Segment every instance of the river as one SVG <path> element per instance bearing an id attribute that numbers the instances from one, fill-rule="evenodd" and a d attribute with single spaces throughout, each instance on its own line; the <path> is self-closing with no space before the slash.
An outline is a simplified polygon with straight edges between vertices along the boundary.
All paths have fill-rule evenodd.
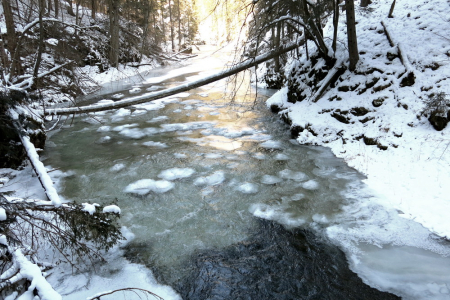
<path id="1" fill-rule="evenodd" d="M 250 88 L 246 78 L 238 78 L 239 89 L 222 81 L 167 98 L 118 110 L 68 118 L 60 129 L 52 133 L 43 157 L 45 164 L 59 169 L 58 188 L 62 197 L 81 203 L 117 204 L 122 210 L 121 223 L 134 234 L 134 239 L 121 248 L 122 269 L 127 264 L 149 268 L 158 282 L 169 286 L 184 299 L 397 299 L 394 295 L 382 292 L 367 285 L 408 298 L 443 299 L 448 295 L 449 246 L 447 242 L 431 235 L 416 223 L 398 217 L 396 212 L 384 209 L 362 182 L 363 176 L 338 159 L 326 148 L 300 145 L 290 137 L 288 127 L 265 107 L 264 102 L 274 91 Z M 170 87 L 208 75 L 223 68 L 225 55 L 224 51 L 211 55 L 203 55 L 185 67 L 156 70 L 142 76 L 107 86 L 86 102 L 110 101 Z M 94 282 L 89 280 L 70 289 L 70 280 L 66 277 L 53 283 L 67 296 L 80 297 L 77 293 Z M 108 291 L 116 286 L 102 286 Z"/>

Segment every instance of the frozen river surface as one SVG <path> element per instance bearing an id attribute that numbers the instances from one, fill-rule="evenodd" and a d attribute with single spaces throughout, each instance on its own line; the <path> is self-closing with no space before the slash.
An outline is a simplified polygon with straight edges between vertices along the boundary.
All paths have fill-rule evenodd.
<path id="1" fill-rule="evenodd" d="M 60 169 L 53 176 L 59 178 L 60 193 L 67 199 L 83 203 L 118 204 L 122 210 L 121 222 L 133 233 L 134 239 L 121 250 L 125 258 L 115 258 L 109 269 L 105 267 L 96 275 L 79 274 L 75 286 L 70 286 L 70 276 L 60 278 L 55 285 L 69 298 L 85 296 L 85 287 L 93 291 L 117 288 L 117 283 L 133 285 L 154 279 L 141 278 L 146 266 L 160 283 L 171 286 L 175 291 L 159 290 L 166 298 L 201 299 L 396 299 L 393 295 L 382 293 L 364 284 L 397 294 L 407 299 L 448 299 L 450 278 L 449 243 L 434 236 L 415 222 L 398 217 L 399 212 L 385 210 L 373 193 L 365 188 L 361 175 L 333 156 L 327 148 L 303 146 L 290 138 L 288 127 L 265 108 L 264 101 L 271 93 L 259 90 L 257 95 L 244 84 L 232 101 L 224 90 L 233 88 L 223 81 L 171 97 L 122 109 L 76 117 L 51 136 L 44 156 L 45 164 Z M 202 57 L 203 70 L 188 67 L 170 71 L 156 71 L 132 86 L 123 85 L 91 101 L 113 101 L 128 96 L 162 89 L 199 78 L 221 68 L 220 58 Z M 363 281 L 352 272 L 349 267 L 361 277 Z"/>

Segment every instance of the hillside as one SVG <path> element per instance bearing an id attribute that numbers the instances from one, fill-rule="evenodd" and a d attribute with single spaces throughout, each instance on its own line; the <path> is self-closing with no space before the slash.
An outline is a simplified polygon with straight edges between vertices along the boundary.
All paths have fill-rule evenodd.
<path id="1" fill-rule="evenodd" d="M 385 207 L 397 209 L 399 216 L 417 221 L 439 236 L 450 238 L 450 222 L 447 214 L 450 209 L 450 185 L 450 149 L 449 126 L 439 131 L 435 129 L 428 119 L 431 115 L 426 103 L 431 99 L 442 99 L 447 112 L 450 101 L 448 94 L 450 83 L 450 40 L 447 36 L 450 28 L 449 2 L 444 0 L 433 1 L 419 0 L 397 2 L 392 18 L 387 18 L 392 1 L 382 0 L 356 10 L 358 42 L 360 58 L 355 73 L 345 71 L 335 83 L 325 91 L 317 102 L 313 102 L 313 96 L 324 81 L 330 67 L 320 58 L 309 60 L 304 56 L 297 60 L 292 60 L 284 70 L 289 84 L 268 100 L 267 104 L 291 125 L 291 132 L 300 144 L 321 145 L 330 148 L 336 156 L 344 159 L 348 164 L 367 176 L 365 183 L 381 196 L 380 200 Z M 340 15 L 337 59 L 346 59 L 346 39 L 345 14 Z M 326 39 L 333 38 L 331 20 L 324 30 Z M 399 54 L 399 49 L 404 51 L 408 61 L 404 62 Z M 416 80 L 408 81 L 408 70 L 414 74 Z M 393 45 L 389 42 L 385 27 L 390 35 Z M 445 111 L 442 115 L 443 123 L 448 116 Z"/>

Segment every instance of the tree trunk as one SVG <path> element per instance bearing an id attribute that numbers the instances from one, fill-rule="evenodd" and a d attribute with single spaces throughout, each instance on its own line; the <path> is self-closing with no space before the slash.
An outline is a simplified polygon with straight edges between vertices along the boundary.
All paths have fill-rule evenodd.
<path id="1" fill-rule="evenodd" d="M 58 18 L 59 14 L 59 9 L 60 5 L 59 4 L 59 0 L 54 0 L 54 4 L 55 18 Z"/>
<path id="2" fill-rule="evenodd" d="M 181 22 L 181 13 L 180 4 L 180 0 L 177 0 L 178 16 L 178 42 L 179 42 L 178 46 L 179 51 L 181 51 L 182 41 Z"/>
<path id="3" fill-rule="evenodd" d="M 110 33 L 109 31 L 110 38 L 110 51 L 109 55 L 110 63 L 112 67 L 117 67 L 119 62 L 119 44 L 120 40 L 119 33 L 119 10 L 120 0 L 109 0 L 109 8 L 110 28 Z"/>
<path id="4" fill-rule="evenodd" d="M 334 52 L 335 53 L 336 53 L 338 28 L 339 14 L 339 0 L 332 0 L 333 2 L 333 7 L 334 11 L 333 16 L 333 35 L 332 48 Z"/>
<path id="5" fill-rule="evenodd" d="M 391 5 L 389 13 L 388 18 L 393 18 L 393 12 L 395 7 L 396 1 L 397 0 L 394 0 L 392 4 Z"/>
<path id="6" fill-rule="evenodd" d="M 350 62 L 349 63 L 349 70 L 354 71 L 359 58 L 356 29 L 355 13 L 354 8 L 354 0 L 346 0 L 345 4 L 346 4 L 347 27 L 348 46 L 349 58 Z"/>
<path id="7" fill-rule="evenodd" d="M 165 44 L 166 40 L 166 28 L 164 20 L 164 7 L 162 4 L 160 8 L 161 12 L 161 21 L 162 35 L 163 41 Z"/>
<path id="8" fill-rule="evenodd" d="M 172 52 L 175 52 L 174 35 L 174 30 L 172 17 L 172 13 L 171 0 L 169 0 L 169 12 L 170 28 L 171 42 L 172 48 Z"/>
<path id="9" fill-rule="evenodd" d="M 4 70 L 8 70 L 10 66 L 10 64 L 6 50 L 4 46 L 4 42 L 3 39 L 0 39 L 0 53 L 1 61 L 3 69 Z M 2 77 L 2 81 L 4 79 L 3 76 L 4 72 L 3 71 L 0 75 Z"/>
<path id="10" fill-rule="evenodd" d="M 34 87 L 35 89 L 38 84 L 38 73 L 42 59 L 42 55 L 44 48 L 44 35 L 43 16 L 45 9 L 45 0 L 39 0 L 39 42 L 37 55 L 33 73 L 34 81 Z"/>
<path id="11" fill-rule="evenodd" d="M 3 9 L 5 18 L 6 28 L 7 47 L 6 47 L 10 53 L 10 55 L 12 59 L 14 58 L 14 54 L 16 50 L 17 44 L 17 36 L 15 30 L 15 23 L 13 17 L 12 9 L 11 5 L 10 0 L 2 0 Z M 14 75 L 16 74 L 11 74 Z"/>
<path id="12" fill-rule="evenodd" d="M 143 10 L 143 18 L 144 16 L 143 25 L 143 34 L 140 52 L 140 55 L 139 62 L 141 62 L 143 53 L 146 46 L 146 44 L 149 28 L 150 9 L 150 5 L 149 0 L 145 0 L 143 4 L 144 5 Z"/>
<path id="13" fill-rule="evenodd" d="M 52 4 L 53 6 L 52 0 L 48 0 L 47 7 L 47 13 L 50 17 L 51 12 L 53 9 Z"/>
<path id="14" fill-rule="evenodd" d="M 281 31 L 282 25 L 281 27 L 281 22 L 278 22 L 277 25 L 276 29 L 275 42 L 275 47 L 277 50 L 280 46 L 280 41 Z M 280 60 L 280 56 L 276 56 L 274 59 L 275 64 L 274 69 L 274 70 L 277 74 L 280 70 L 281 66 Z"/>
<path id="15" fill-rule="evenodd" d="M 79 25 L 80 23 L 79 16 L 79 12 L 80 0 L 76 0 L 76 1 L 75 5 L 76 4 L 75 21 L 75 25 Z M 76 27 L 75 32 L 76 37 L 78 35 L 78 31 Z"/>
<path id="16" fill-rule="evenodd" d="M 310 14 L 307 5 L 307 0 L 303 0 L 303 7 L 305 11 L 306 21 L 313 36 L 313 37 L 317 43 L 319 50 L 324 56 L 328 56 L 328 49 L 323 39 L 323 35 L 321 33 L 322 29 L 319 27 L 317 27 L 318 24 L 316 24 Z M 318 22 L 318 23 L 320 27 L 320 22 Z"/>
<path id="17" fill-rule="evenodd" d="M 96 19 L 97 5 L 97 0 L 91 0 L 91 17 L 92 19 Z"/>
<path id="18" fill-rule="evenodd" d="M 75 16 L 75 14 L 73 10 L 72 1 L 73 0 L 66 0 L 67 4 L 67 13 L 72 16 Z"/>
<path id="19" fill-rule="evenodd" d="M 370 0 L 361 0 L 360 7 L 366 7 L 373 2 Z"/>
<path id="20" fill-rule="evenodd" d="M 19 136 L 27 154 L 29 160 L 33 169 L 37 175 L 42 187 L 43 187 L 48 198 L 55 207 L 59 207 L 61 204 L 61 200 L 58 195 L 56 190 L 53 185 L 53 181 L 48 174 L 43 164 L 39 159 L 35 146 L 31 142 L 29 137 L 26 133 L 26 131 L 22 128 L 18 122 L 14 122 L 14 126 L 15 126 L 18 132 L 20 132 Z"/>

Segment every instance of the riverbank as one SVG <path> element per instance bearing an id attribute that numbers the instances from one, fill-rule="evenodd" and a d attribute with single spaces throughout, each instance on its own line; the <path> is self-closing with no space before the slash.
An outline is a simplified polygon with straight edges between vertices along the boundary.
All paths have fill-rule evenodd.
<path id="1" fill-rule="evenodd" d="M 371 4 L 368 9 L 358 9 L 357 14 L 360 59 L 355 74 L 346 71 L 333 89 L 328 89 L 317 102 L 309 100 L 293 103 L 289 102 L 288 87 L 284 88 L 267 101 L 268 107 L 276 108 L 282 116 L 291 123 L 291 129 L 300 144 L 319 145 L 330 148 L 336 156 L 344 159 L 346 163 L 367 176 L 364 182 L 379 195 L 378 200 L 383 206 L 397 210 L 399 216 L 418 222 L 440 237 L 450 239 L 450 220 L 447 215 L 450 210 L 450 142 L 450 125 L 440 131 L 435 130 L 424 113 L 427 100 L 450 90 L 450 42 L 445 38 L 450 22 L 447 15 L 448 5 L 446 1 L 430 2 L 417 0 L 396 4 L 393 18 L 386 18 L 392 1 L 381 1 Z M 382 24 L 383 19 L 389 26 L 392 36 L 405 50 L 416 77 L 415 83 L 409 86 L 401 83 L 405 69 L 395 47 L 390 46 Z M 293 62 L 286 68 L 286 75 L 308 63 L 305 57 Z M 341 16 L 340 35 L 337 40 L 344 40 L 345 16 Z M 332 34 L 332 25 L 325 27 L 325 36 Z M 346 55 L 344 45 L 341 45 L 342 56 Z M 306 76 L 298 75 L 299 80 Z"/>

